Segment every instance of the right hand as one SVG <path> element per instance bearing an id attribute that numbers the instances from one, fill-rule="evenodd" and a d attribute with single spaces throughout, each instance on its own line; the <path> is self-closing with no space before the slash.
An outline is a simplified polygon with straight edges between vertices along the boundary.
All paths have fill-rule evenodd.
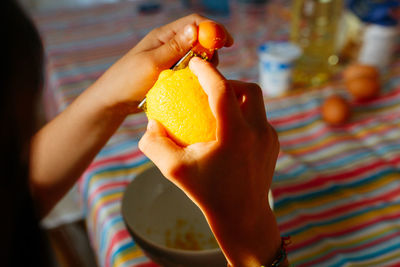
<path id="1" fill-rule="evenodd" d="M 140 141 L 139 148 L 152 160 L 165 176 L 183 190 L 198 205 L 205 215 L 230 264 L 245 266 L 249 263 L 256 263 L 260 266 L 273 260 L 280 243 L 279 233 L 276 222 L 268 203 L 268 195 L 279 150 L 279 144 L 276 132 L 270 125 L 267 120 L 261 89 L 255 84 L 226 80 L 215 68 L 211 63 L 194 57 L 188 65 L 197 77 L 208 97 L 211 110 L 217 121 L 216 141 L 195 144 L 184 147 L 179 146 L 170 139 L 162 125 L 155 121 L 150 121 L 146 132 Z"/>

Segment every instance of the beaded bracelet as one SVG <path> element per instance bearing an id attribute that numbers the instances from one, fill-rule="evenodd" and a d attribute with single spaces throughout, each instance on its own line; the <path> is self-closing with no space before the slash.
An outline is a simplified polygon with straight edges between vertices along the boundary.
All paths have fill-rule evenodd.
<path id="1" fill-rule="evenodd" d="M 281 245 L 278 257 L 274 260 L 270 266 L 273 267 L 279 267 L 284 262 L 287 257 L 287 254 L 286 247 L 291 243 L 290 238 L 289 236 L 285 237 L 281 237 Z M 260 267 L 264 267 L 266 266 L 262 266 Z"/>

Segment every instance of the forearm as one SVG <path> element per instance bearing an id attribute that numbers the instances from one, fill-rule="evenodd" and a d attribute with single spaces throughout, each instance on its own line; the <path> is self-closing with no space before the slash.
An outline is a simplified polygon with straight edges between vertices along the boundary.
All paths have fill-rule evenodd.
<path id="1" fill-rule="evenodd" d="M 265 207 L 262 212 L 253 212 L 254 216 L 245 218 L 241 217 L 233 218 L 220 218 L 219 215 L 209 215 L 209 222 L 214 233 L 230 265 L 234 267 L 253 267 L 268 266 L 276 259 L 279 254 L 281 244 L 281 240 L 279 231 L 274 214 L 269 207 Z"/>
<path id="2" fill-rule="evenodd" d="M 45 215 L 55 204 L 72 186 L 88 166 L 99 151 L 119 126 L 125 118 L 128 112 L 122 108 L 118 107 L 101 94 L 103 91 L 100 85 L 95 84 L 83 93 L 63 112 L 49 123 L 34 136 L 31 144 L 30 183 L 33 194 L 42 215 Z"/>

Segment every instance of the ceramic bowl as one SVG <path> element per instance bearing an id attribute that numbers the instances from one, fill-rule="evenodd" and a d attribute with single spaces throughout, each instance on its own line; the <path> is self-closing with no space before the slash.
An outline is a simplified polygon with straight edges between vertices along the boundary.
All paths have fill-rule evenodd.
<path id="1" fill-rule="evenodd" d="M 132 182 L 128 185 L 124 194 L 122 202 L 122 214 L 126 225 L 134 240 L 153 261 L 165 267 L 180 267 L 184 266 L 193 267 L 226 267 L 227 263 L 200 209 L 177 187 L 165 178 L 156 167 L 151 167 L 134 178 Z"/>
<path id="2" fill-rule="evenodd" d="M 156 167 L 151 167 L 134 178 L 132 182 L 128 185 L 124 194 L 122 204 L 122 212 L 125 223 L 133 238 L 137 243 L 152 260 L 163 266 L 170 267 L 180 266 L 203 267 L 205 266 L 226 267 L 226 261 L 200 209 L 178 188 L 166 179 Z"/>

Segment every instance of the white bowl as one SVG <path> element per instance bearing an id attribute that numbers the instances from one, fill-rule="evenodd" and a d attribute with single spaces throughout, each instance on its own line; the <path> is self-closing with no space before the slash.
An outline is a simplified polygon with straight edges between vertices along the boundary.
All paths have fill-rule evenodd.
<path id="1" fill-rule="evenodd" d="M 127 187 L 122 200 L 122 214 L 126 225 L 133 238 L 149 257 L 157 263 L 166 267 L 180 267 L 184 266 L 193 267 L 224 267 L 228 265 L 200 209 L 177 187 L 165 178 L 156 167 L 151 167 L 133 179 L 133 180 Z M 272 197 L 270 193 L 270 203 L 272 203 Z"/>
<path id="2" fill-rule="evenodd" d="M 224 267 L 227 265 L 226 261 L 200 209 L 178 188 L 164 177 L 156 167 L 152 167 L 137 176 L 133 180 L 127 187 L 122 200 L 122 214 L 127 227 L 133 238 L 151 259 L 163 266 L 170 267 L 180 266 L 201 267 L 207 266 Z"/>

